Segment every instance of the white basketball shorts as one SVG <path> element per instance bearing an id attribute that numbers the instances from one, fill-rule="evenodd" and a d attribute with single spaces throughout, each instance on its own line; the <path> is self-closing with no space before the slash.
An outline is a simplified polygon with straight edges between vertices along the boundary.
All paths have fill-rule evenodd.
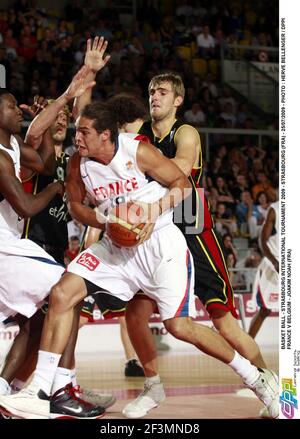
<path id="1" fill-rule="evenodd" d="M 51 288 L 60 278 L 65 269 L 59 264 L 47 253 L 39 246 L 29 239 L 11 239 L 6 241 L 1 241 L 0 246 L 0 268 L 1 272 L 0 279 L 0 322 L 11 316 L 19 313 L 27 317 L 32 316 L 43 303 L 44 299 L 49 293 Z"/>
<path id="2" fill-rule="evenodd" d="M 83 252 L 71 262 L 67 268 L 67 272 L 74 273 L 98 286 L 106 292 L 124 301 L 129 301 L 137 291 L 141 290 L 152 299 L 156 301 L 162 320 L 182 316 L 195 316 L 194 281 L 194 270 L 192 257 L 188 249 L 185 238 L 176 226 L 172 223 L 152 233 L 151 237 L 141 245 L 130 249 L 115 247 L 110 240 L 106 237 Z"/>
<path id="3" fill-rule="evenodd" d="M 279 307 L 279 276 L 272 263 L 265 257 L 264 257 L 258 267 L 253 285 L 252 296 L 252 301 L 258 304 L 259 307 L 263 307 L 274 311 L 278 311 Z"/>

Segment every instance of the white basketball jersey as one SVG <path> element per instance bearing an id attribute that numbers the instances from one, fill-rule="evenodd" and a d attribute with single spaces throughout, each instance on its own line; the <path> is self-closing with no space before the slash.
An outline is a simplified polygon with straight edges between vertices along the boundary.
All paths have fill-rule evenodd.
<path id="1" fill-rule="evenodd" d="M 81 175 L 88 195 L 93 200 L 95 205 L 103 207 L 108 210 L 118 204 L 132 200 L 141 201 L 148 203 L 152 203 L 158 200 L 166 194 L 168 190 L 155 181 L 149 182 L 145 175 L 139 168 L 137 162 L 137 149 L 140 141 L 135 139 L 136 135 L 123 133 L 118 136 L 116 147 L 116 153 L 111 162 L 107 166 L 89 158 L 81 158 L 80 169 Z M 173 209 L 170 209 L 158 218 L 155 229 L 172 222 Z"/>
<path id="2" fill-rule="evenodd" d="M 278 261 L 279 259 L 279 238 L 278 240 L 279 234 L 279 203 L 278 201 L 274 203 L 272 203 L 270 207 L 274 209 L 275 213 L 275 222 L 274 226 L 275 230 L 275 233 L 268 238 L 267 244 L 271 252 Z"/>
<path id="3" fill-rule="evenodd" d="M 19 238 L 22 233 L 24 224 L 24 220 L 19 218 L 17 214 L 6 199 L 0 194 L 0 236 L 1 240 L 10 238 L 15 237 Z M 19 145 L 15 137 L 11 135 L 10 144 L 13 149 L 8 149 L 0 144 L 0 149 L 3 150 L 10 155 L 14 165 L 16 177 L 21 181 L 19 176 L 20 172 L 20 152 Z"/>

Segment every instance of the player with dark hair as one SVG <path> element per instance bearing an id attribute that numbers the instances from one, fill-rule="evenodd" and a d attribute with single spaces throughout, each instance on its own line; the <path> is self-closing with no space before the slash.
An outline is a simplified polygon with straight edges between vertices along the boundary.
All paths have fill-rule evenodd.
<path id="1" fill-rule="evenodd" d="M 186 177 L 174 163 L 159 153 L 153 146 L 139 141 L 135 135 L 121 134 L 115 138 L 117 123 L 104 105 L 92 104 L 85 108 L 76 123 L 76 142 L 79 152 L 70 159 L 67 186 L 71 214 L 80 222 L 103 229 L 107 220 L 104 213 L 119 197 L 117 188 L 123 183 L 125 201 L 133 200 L 143 207 L 144 215 L 139 220 L 145 224 L 139 235 L 139 245 L 133 249 L 120 248 L 113 245 L 106 235 L 101 241 L 83 252 L 69 265 L 68 271 L 51 290 L 49 308 L 44 325 L 37 367 L 30 385 L 18 394 L 0 397 L 0 405 L 13 414 L 25 417 L 30 414 L 51 417 L 57 416 L 58 407 L 48 397 L 59 360 L 70 336 L 75 306 L 88 294 L 92 294 L 102 289 L 127 302 L 140 288 L 156 302 L 164 324 L 168 331 L 176 337 L 193 344 L 198 348 L 231 366 L 269 407 L 273 404 L 274 392 L 270 378 L 265 371 L 260 371 L 247 360 L 237 354 L 218 333 L 205 326 L 193 323 L 189 316 L 194 314 L 193 287 L 193 264 L 183 236 L 172 220 L 172 208 L 190 194 L 191 185 Z M 100 208 L 101 214 L 82 204 L 87 194 Z M 129 161 L 133 163 L 130 168 L 123 165 Z M 266 379 L 269 386 L 263 385 Z M 146 175 L 152 178 L 150 183 Z M 172 240 L 173 246 L 168 245 Z"/>
<path id="2" fill-rule="evenodd" d="M 243 331 L 236 320 L 237 314 L 235 309 L 233 292 L 229 278 L 221 244 L 213 227 L 213 221 L 205 197 L 200 197 L 197 188 L 202 173 L 202 159 L 201 144 L 198 132 L 192 127 L 176 120 L 176 111 L 183 101 L 185 92 L 181 77 L 172 73 L 155 76 L 149 83 L 149 99 L 152 122 L 146 122 L 140 127 L 141 118 L 134 122 L 130 119 L 131 126 L 123 125 L 121 129 L 127 131 L 138 129 L 140 134 L 144 135 L 168 157 L 174 161 L 188 177 L 191 173 L 190 179 L 193 189 L 193 213 L 196 213 L 195 205 L 202 205 L 203 225 L 203 232 L 194 233 L 187 233 L 192 226 L 181 221 L 182 215 L 175 215 L 175 221 L 179 217 L 178 226 L 185 234 L 189 247 L 193 253 L 195 266 L 195 293 L 206 307 L 216 328 L 232 347 L 258 367 L 265 368 L 266 366 L 257 345 L 249 335 Z M 138 295 L 128 304 L 126 315 L 129 333 L 134 347 L 144 368 L 146 376 L 146 389 L 141 397 L 136 398 L 137 406 L 130 404 L 124 410 L 125 415 L 131 417 L 140 417 L 147 413 L 150 409 L 157 406 L 165 397 L 158 373 L 155 345 L 147 322 L 156 305 L 143 295 Z M 130 99 L 124 104 L 124 99 L 119 103 L 116 97 L 112 108 L 117 116 L 118 120 L 126 120 Z M 95 48 L 93 70 L 97 71 L 97 52 Z M 155 394 L 152 400 L 152 408 L 149 400 L 152 390 Z M 139 332 L 143 332 L 143 343 L 138 336 Z M 275 378 L 275 388 L 277 377 L 271 373 L 269 379 Z M 81 104 L 81 109 L 85 98 L 87 103 L 89 98 L 85 95 Z M 199 220 L 196 216 L 195 227 Z M 143 401 L 147 402 L 143 408 Z M 140 343 L 136 343 L 136 337 Z M 179 208 L 180 214 L 183 209 Z"/>

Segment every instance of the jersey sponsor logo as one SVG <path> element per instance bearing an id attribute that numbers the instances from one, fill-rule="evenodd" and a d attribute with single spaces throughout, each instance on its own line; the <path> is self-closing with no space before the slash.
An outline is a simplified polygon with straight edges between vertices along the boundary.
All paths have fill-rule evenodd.
<path id="1" fill-rule="evenodd" d="M 60 207 L 56 206 L 57 207 L 51 207 L 49 210 L 49 215 L 55 218 L 56 218 L 58 223 L 62 221 L 67 222 L 68 220 L 68 212 L 67 207 L 65 203 L 63 203 Z"/>
<path id="2" fill-rule="evenodd" d="M 279 294 L 277 293 L 270 293 L 269 297 L 269 301 L 272 302 L 277 303 L 279 299 Z"/>
<path id="3" fill-rule="evenodd" d="M 96 269 L 100 262 L 96 257 L 89 253 L 84 253 L 78 258 L 77 263 L 85 267 L 90 271 L 94 271 Z"/>
<path id="4" fill-rule="evenodd" d="M 135 177 L 133 177 L 133 178 L 125 180 L 120 180 L 109 184 L 105 186 L 101 186 L 97 188 L 93 188 L 93 191 L 96 197 L 104 200 L 109 198 L 118 196 L 126 194 L 127 192 L 131 192 L 138 189 L 139 187 L 138 183 Z"/>

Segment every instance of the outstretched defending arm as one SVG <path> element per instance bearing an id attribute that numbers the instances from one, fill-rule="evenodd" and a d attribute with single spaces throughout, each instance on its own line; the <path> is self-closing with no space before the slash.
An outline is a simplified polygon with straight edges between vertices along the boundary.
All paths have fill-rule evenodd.
<path id="1" fill-rule="evenodd" d="M 89 72 L 85 80 L 87 82 L 94 81 L 98 72 L 103 69 L 109 60 L 111 55 L 106 55 L 104 56 L 108 43 L 103 37 L 95 37 L 93 41 L 90 39 L 87 40 L 87 48 L 84 63 L 85 66 L 89 68 Z M 88 88 L 81 96 L 76 97 L 73 108 L 73 115 L 74 119 L 77 119 L 84 107 L 90 103 L 91 103 L 92 92 L 92 88 Z"/>
<path id="2" fill-rule="evenodd" d="M 53 143 L 50 136 L 46 132 L 53 123 L 57 115 L 70 100 L 83 94 L 87 89 L 92 87 L 96 83 L 93 81 L 86 82 L 85 79 L 89 72 L 89 68 L 84 66 L 80 70 L 73 78 L 69 86 L 65 92 L 50 105 L 46 106 L 43 111 L 36 116 L 29 126 L 26 136 L 25 143 L 19 137 L 18 140 L 20 145 L 21 157 L 21 164 L 25 167 L 37 172 L 42 173 L 44 170 L 46 164 L 54 154 Z M 44 148 L 38 149 L 44 136 Z M 50 166 L 49 173 L 52 170 Z"/>
<path id="3" fill-rule="evenodd" d="M 73 78 L 66 91 L 62 95 L 49 105 L 40 113 L 39 113 L 31 123 L 26 134 L 26 142 L 36 149 L 39 145 L 43 134 L 54 122 L 58 114 L 69 101 L 84 94 L 86 90 L 91 88 L 95 85 L 95 81 L 91 80 L 87 81 L 86 79 L 90 73 L 90 69 L 84 65 Z"/>

